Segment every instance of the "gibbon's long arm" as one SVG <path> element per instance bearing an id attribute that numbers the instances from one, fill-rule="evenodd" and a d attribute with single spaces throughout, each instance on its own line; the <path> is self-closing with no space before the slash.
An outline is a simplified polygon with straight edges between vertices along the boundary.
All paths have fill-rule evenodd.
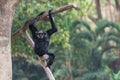
<path id="1" fill-rule="evenodd" d="M 49 36 L 49 37 L 54 33 L 58 31 L 58 30 L 55 23 L 54 19 L 51 14 L 51 10 L 52 11 L 51 9 L 48 13 L 49 13 L 49 17 L 52 28 L 48 30 L 47 31 L 47 32 Z"/>
<path id="2" fill-rule="evenodd" d="M 76 4 L 67 4 L 69 5 L 65 5 L 53 10 L 52 10 L 51 14 L 53 14 L 65 11 L 70 9 L 73 8 L 77 10 L 81 10 L 80 9 Z M 26 22 L 22 28 L 15 32 L 12 36 L 12 41 L 13 41 L 19 36 L 23 34 L 24 34 L 24 33 L 28 28 L 29 24 L 29 20 L 27 21 Z M 47 12 L 43 14 L 39 20 L 42 19 L 42 20 L 46 18 L 47 15 L 48 17 L 48 13 Z"/>

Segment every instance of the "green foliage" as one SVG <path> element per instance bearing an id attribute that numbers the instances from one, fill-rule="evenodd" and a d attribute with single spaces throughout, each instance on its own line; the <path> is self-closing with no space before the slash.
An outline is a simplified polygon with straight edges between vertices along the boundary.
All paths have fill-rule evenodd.
<path id="1" fill-rule="evenodd" d="M 96 29 L 96 33 L 97 35 L 101 33 L 99 32 L 103 32 L 106 27 L 113 27 L 113 30 L 116 29 L 116 31 L 120 31 L 120 26 L 117 24 L 113 22 L 110 22 L 106 20 L 98 20 L 100 21 L 96 22 L 96 25 L 99 27 Z"/>
<path id="2" fill-rule="evenodd" d="M 102 71 L 98 71 L 96 72 L 90 73 L 92 72 L 84 74 L 83 77 L 79 77 L 74 80 L 109 80 L 109 77 L 107 73 Z M 105 76 L 107 77 L 102 77 Z"/>
<path id="3" fill-rule="evenodd" d="M 113 80 L 119 80 L 120 78 L 120 70 L 116 75 L 115 73 L 111 71 L 111 75 Z"/>
<path id="4" fill-rule="evenodd" d="M 110 59 L 106 53 L 115 53 L 115 49 L 117 49 L 120 45 L 120 41 L 119 36 L 120 38 L 119 30 L 120 32 L 120 26 L 117 24 L 106 20 L 102 20 L 98 21 L 95 25 L 95 27 L 90 23 L 88 24 L 89 21 L 86 19 L 87 21 L 80 20 L 81 16 L 86 16 L 88 13 L 88 6 L 92 5 L 91 4 L 90 0 L 58 0 L 60 1 L 54 0 L 21 0 L 19 5 L 16 9 L 13 22 L 12 30 L 12 34 L 15 32 L 24 25 L 25 21 L 32 17 L 33 17 L 37 16 L 40 12 L 44 11 L 48 11 L 48 10 L 53 8 L 57 8 L 63 5 L 65 5 L 69 3 L 74 3 L 80 6 L 81 10 L 77 11 L 73 9 L 66 11 L 53 15 L 55 18 L 56 24 L 59 30 L 58 32 L 54 34 L 51 38 L 50 46 L 50 50 L 48 51 L 55 53 L 56 56 L 54 64 L 52 66 L 52 70 L 56 79 L 57 80 L 62 80 L 63 78 L 67 78 L 71 76 L 72 75 L 74 79 L 75 80 L 110 80 L 108 73 L 107 71 L 106 73 L 104 66 L 107 66 L 107 64 Z M 37 63 L 36 58 L 33 51 L 28 43 L 23 36 L 19 36 L 13 43 L 12 41 L 12 51 L 13 55 L 21 55 L 18 57 L 13 57 L 13 80 L 46 80 L 46 75 L 39 65 L 35 64 Z M 49 22 L 45 22 L 39 21 L 41 22 L 36 23 L 37 28 L 41 29 L 45 29 L 45 30 L 50 28 L 50 24 Z M 23 54 L 27 55 L 27 59 L 21 56 L 25 55 Z M 107 56 L 106 61 L 105 63 L 104 56 L 105 55 Z M 91 10 L 91 13 L 95 14 L 95 11 Z"/>
<path id="5" fill-rule="evenodd" d="M 91 28 L 86 22 L 80 21 L 73 22 L 73 26 L 71 28 L 72 34 L 71 32 L 70 41 L 72 48 L 73 52 L 71 53 L 74 55 L 77 53 L 79 53 L 79 57 L 81 58 L 80 61 L 82 60 L 83 63 L 81 63 L 83 66 L 87 68 L 87 74 L 89 75 L 84 74 L 83 78 L 82 79 L 78 78 L 78 79 L 83 80 L 88 80 L 86 79 L 93 80 L 106 80 L 105 78 L 105 74 L 102 78 L 104 79 L 100 79 L 98 75 L 97 77 L 96 74 L 98 74 L 98 70 L 102 69 L 103 73 L 101 73 L 101 74 L 105 73 L 106 74 L 108 73 L 104 72 L 104 67 L 102 67 L 102 58 L 103 54 L 107 51 L 111 52 L 111 51 L 116 49 L 119 48 L 120 42 L 119 36 L 120 38 L 118 31 L 119 33 L 119 28 L 120 26 L 118 24 L 111 22 L 110 22 L 106 20 L 101 20 L 96 23 L 96 28 L 95 30 L 91 29 L 89 28 Z M 106 31 L 105 29 L 107 28 L 110 27 L 109 30 Z M 82 45 L 86 45 L 85 47 Z M 73 59 L 72 59 L 73 61 L 75 60 Z"/>
<path id="6" fill-rule="evenodd" d="M 64 65 L 61 65 L 61 68 L 59 70 L 58 69 L 54 75 L 56 78 L 65 77 L 69 77 L 69 72 L 68 68 Z"/>
<path id="7" fill-rule="evenodd" d="M 107 67 L 107 69 L 109 72 L 112 79 L 113 80 L 119 80 L 120 78 L 120 71 L 117 71 L 119 72 L 115 74 L 113 71 L 112 69 L 111 71 L 111 69 Z"/>
<path id="8" fill-rule="evenodd" d="M 36 61 L 26 59 L 25 57 L 19 56 L 15 56 L 17 57 L 13 57 L 13 64 L 14 62 L 13 67 L 13 73 L 14 77 L 13 75 L 13 80 L 35 80 L 33 79 L 38 80 L 47 80 L 47 79 L 46 75 L 44 71 Z"/>

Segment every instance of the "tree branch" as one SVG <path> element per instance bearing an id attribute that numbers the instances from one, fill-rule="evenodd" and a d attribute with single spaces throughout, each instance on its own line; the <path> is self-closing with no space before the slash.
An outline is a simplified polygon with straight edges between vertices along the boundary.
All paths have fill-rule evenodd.
<path id="1" fill-rule="evenodd" d="M 88 14 L 88 16 L 92 21 L 96 23 L 96 21 L 99 19 L 92 16 L 93 15 Z"/>
<path id="2" fill-rule="evenodd" d="M 96 21 L 97 21 L 102 18 L 101 9 L 100 0 L 95 0 L 95 6 L 97 14 L 97 18 L 93 17 L 92 15 L 88 14 L 88 16 L 92 21 L 96 23 Z"/>
<path id="3" fill-rule="evenodd" d="M 29 32 L 25 31 L 24 36 L 32 48 L 34 48 L 34 43 L 32 39 L 28 33 Z"/>
<path id="4" fill-rule="evenodd" d="M 46 73 L 49 79 L 50 80 L 55 80 L 55 79 L 49 67 L 46 67 L 46 63 L 47 64 L 45 60 L 39 60 L 40 62 L 41 67 L 42 66 Z"/>
<path id="5" fill-rule="evenodd" d="M 23 34 L 26 39 L 32 48 L 34 48 L 34 43 L 30 36 L 27 32 L 28 31 L 26 31 L 29 25 L 29 23 L 31 19 L 30 19 L 28 20 L 27 20 L 22 28 L 17 31 L 17 32 L 12 35 L 12 42 L 14 40 L 19 36 Z M 39 57 L 39 60 L 41 65 L 45 71 L 49 79 L 50 80 L 55 80 L 55 79 L 51 71 L 47 66 L 46 68 L 47 63 L 46 65 L 46 58 L 48 58 L 48 55 L 44 55 L 41 57 Z M 54 10 L 53 9 L 51 13 L 53 14 L 67 10 L 71 8 L 78 9 L 76 10 L 80 9 L 74 4 L 68 4 L 70 5 L 66 5 L 61 7 Z M 43 16 L 42 14 L 39 20 L 44 20 L 48 15 L 47 11 L 45 14 L 44 12 Z"/>
<path id="6" fill-rule="evenodd" d="M 76 5 L 74 4 L 67 4 L 69 5 L 62 6 L 56 9 L 52 10 L 52 12 L 50 13 L 54 14 L 67 10 L 73 8 L 77 10 L 81 9 Z M 19 36 L 25 32 L 28 28 L 28 24 L 32 18 L 28 20 L 27 20 L 22 28 L 20 29 L 12 35 L 12 42 L 14 40 Z M 45 20 L 48 15 L 48 12 L 46 12 L 42 15 L 41 16 L 39 20 Z"/>
<path id="7" fill-rule="evenodd" d="M 47 63 L 46 60 L 48 57 L 48 55 L 43 55 L 42 57 L 38 57 L 38 58 L 40 62 L 40 64 L 43 68 L 47 75 L 49 79 L 50 80 L 55 80 L 55 79 L 50 69 L 48 68 L 50 67 L 46 67 Z M 32 48 L 34 48 L 34 43 L 27 31 L 25 31 L 24 36 Z"/>

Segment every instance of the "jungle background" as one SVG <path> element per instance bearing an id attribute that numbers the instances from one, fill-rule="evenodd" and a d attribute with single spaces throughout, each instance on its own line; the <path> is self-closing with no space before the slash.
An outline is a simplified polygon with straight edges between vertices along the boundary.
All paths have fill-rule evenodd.
<path id="1" fill-rule="evenodd" d="M 120 80 L 120 32 L 120 0 L 20 0 L 20 3 L 15 12 L 14 15 L 12 30 L 12 34 L 13 34 L 19 29 L 23 26 L 26 21 L 27 20 L 38 15 L 40 12 L 58 8 L 58 7 L 66 5 L 70 3 L 74 3 L 81 8 L 79 10 L 72 9 L 62 12 L 53 15 L 55 19 L 56 24 L 58 28 L 58 32 L 51 36 L 50 47 L 49 52 L 51 52 L 55 53 L 56 57 L 54 63 L 51 68 L 51 69 L 56 80 Z M 44 71 L 38 62 L 33 50 L 28 43 L 24 37 L 25 36 L 21 36 L 12 42 L 12 58 L 13 66 L 13 80 L 48 80 L 48 79 Z M 50 28 L 51 27 L 49 21 L 43 22 L 44 21 L 40 21 L 36 23 L 37 28 L 46 30 Z M 30 33 L 29 28 L 28 31 Z"/>

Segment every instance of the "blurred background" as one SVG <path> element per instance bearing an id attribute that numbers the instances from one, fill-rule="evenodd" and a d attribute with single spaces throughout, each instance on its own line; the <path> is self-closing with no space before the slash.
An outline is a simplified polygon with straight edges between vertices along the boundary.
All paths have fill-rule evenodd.
<path id="1" fill-rule="evenodd" d="M 47 11 L 51 9 L 55 9 L 68 4 L 70 3 L 74 3 L 80 7 L 80 10 L 71 9 L 63 12 L 58 13 L 53 15 L 55 19 L 57 27 L 59 28 L 58 32 L 51 36 L 50 47 L 49 52 L 55 53 L 56 57 L 54 63 L 51 68 L 51 69 L 56 80 L 120 80 L 120 26 L 120 0 L 20 0 L 20 4 L 19 5 L 16 9 L 14 16 L 14 19 L 12 29 L 12 34 L 14 34 L 19 28 L 23 27 L 24 23 L 29 19 L 36 16 L 41 12 L 43 11 Z M 40 65 L 32 49 L 24 37 L 25 36 L 20 36 L 13 42 L 12 43 L 12 50 L 13 72 L 13 80 L 48 80 L 48 79 L 44 71 Z M 36 23 L 37 28 L 46 30 L 50 28 L 51 26 L 49 22 L 48 21 L 42 22 L 44 21 L 40 21 Z M 28 32 L 30 33 L 29 29 Z"/>

